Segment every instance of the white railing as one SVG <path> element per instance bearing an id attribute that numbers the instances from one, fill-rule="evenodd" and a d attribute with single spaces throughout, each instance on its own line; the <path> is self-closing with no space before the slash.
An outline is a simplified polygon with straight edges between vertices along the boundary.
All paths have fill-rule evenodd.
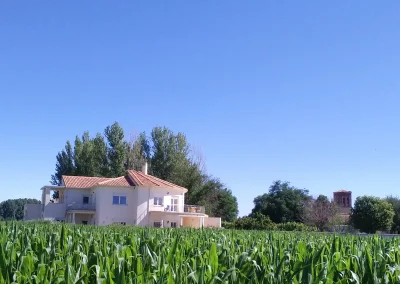
<path id="1" fill-rule="evenodd" d="M 83 203 L 69 203 L 71 204 L 67 204 L 67 210 L 96 210 L 96 204 L 94 203 L 87 203 L 89 204 Z"/>
<path id="2" fill-rule="evenodd" d="M 184 208 L 184 212 L 189 213 L 200 213 L 205 214 L 205 208 L 203 206 L 195 205 L 186 205 L 185 203 Z"/>

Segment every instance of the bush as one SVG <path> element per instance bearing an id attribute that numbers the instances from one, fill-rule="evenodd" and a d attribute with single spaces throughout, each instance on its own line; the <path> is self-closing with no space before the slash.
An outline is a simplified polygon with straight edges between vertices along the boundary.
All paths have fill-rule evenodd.
<path id="1" fill-rule="evenodd" d="M 249 216 L 238 218 L 234 223 L 234 228 L 236 229 L 251 230 L 273 230 L 275 229 L 275 225 L 270 219 L 270 218 L 259 213 L 258 213 L 251 217 L 247 217 Z"/>
<path id="2" fill-rule="evenodd" d="M 234 222 L 232 222 L 222 221 L 221 224 L 222 228 L 229 229 L 234 229 L 235 220 Z"/>
<path id="3" fill-rule="evenodd" d="M 308 226 L 302 223 L 290 222 L 277 224 L 273 223 L 269 217 L 264 215 L 260 213 L 257 213 L 251 216 L 247 216 L 239 218 L 233 222 L 223 222 L 222 225 L 225 229 L 253 230 L 269 230 L 274 231 L 272 230 L 281 231 L 298 231 L 311 232 L 318 231 L 316 227 L 312 226 Z"/>
<path id="4" fill-rule="evenodd" d="M 295 231 L 310 232 L 314 232 L 318 231 L 317 227 L 313 226 L 306 225 L 302 223 L 294 222 L 289 222 L 285 223 L 281 223 L 276 225 L 276 230 L 281 231 Z"/>

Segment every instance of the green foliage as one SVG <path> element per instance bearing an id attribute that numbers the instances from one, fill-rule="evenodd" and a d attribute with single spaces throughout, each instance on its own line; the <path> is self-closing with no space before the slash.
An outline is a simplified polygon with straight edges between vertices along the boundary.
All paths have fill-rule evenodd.
<path id="1" fill-rule="evenodd" d="M 145 133 L 141 133 L 138 137 L 133 138 L 133 140 L 129 142 L 125 141 L 124 143 L 127 154 L 127 159 L 125 163 L 125 168 L 140 171 L 142 170 L 142 166 L 144 165 L 146 161 L 150 161 L 151 157 L 149 141 L 148 140 Z"/>
<path id="2" fill-rule="evenodd" d="M 277 224 L 273 223 L 268 216 L 263 215 L 260 213 L 256 213 L 250 216 L 241 217 L 233 222 L 223 222 L 221 227 L 228 229 L 253 230 L 257 230 L 280 231 L 293 231 L 314 232 L 318 229 L 314 226 L 309 226 L 302 223 L 294 222 L 281 223 Z"/>
<path id="3" fill-rule="evenodd" d="M 395 196 L 387 196 L 385 199 L 387 202 L 391 204 L 395 213 L 391 230 L 392 233 L 399 233 L 400 231 L 400 198 Z"/>
<path id="4" fill-rule="evenodd" d="M 238 211 L 238 205 L 236 197 L 232 195 L 232 192 L 228 189 L 225 186 L 219 179 L 213 178 L 207 178 L 203 184 L 193 193 L 192 192 L 191 198 L 194 199 L 194 204 L 204 205 L 207 214 L 211 216 L 217 216 L 222 217 L 222 220 L 230 222 L 234 221 L 237 217 Z"/>
<path id="5" fill-rule="evenodd" d="M 124 142 L 124 134 L 123 130 L 118 123 L 114 123 L 113 125 L 107 126 L 104 132 L 105 136 L 107 139 L 109 146 L 109 150 L 107 151 L 107 155 L 109 163 L 109 170 L 108 177 L 114 177 L 123 176 L 126 170 L 125 167 L 127 156 L 126 148 Z"/>
<path id="6" fill-rule="evenodd" d="M 289 222 L 285 223 L 280 223 L 276 225 L 276 230 L 281 231 L 291 231 L 310 232 L 314 232 L 318 231 L 318 228 L 314 226 L 310 226 L 303 223 L 295 222 Z"/>
<path id="7" fill-rule="evenodd" d="M 169 283 L 191 284 L 196 283 L 268 283 L 272 284 L 291 283 L 381 283 L 394 284 L 399 282 L 400 274 L 398 263 L 400 256 L 400 238 L 390 238 L 328 235 L 316 233 L 214 230 L 174 229 L 154 229 L 117 226 L 109 227 L 74 226 L 50 224 L 20 223 L 4 223 L 0 224 L 0 283 Z"/>
<path id="8" fill-rule="evenodd" d="M 291 222 L 300 222 L 304 213 L 304 204 L 312 198 L 308 194 L 308 190 L 298 188 L 291 186 L 289 182 L 282 182 L 278 180 L 273 183 L 270 188 L 268 193 L 256 197 L 254 200 L 255 205 L 252 211 L 252 214 L 259 213 L 270 217 L 271 220 L 276 223 Z"/>
<path id="9" fill-rule="evenodd" d="M 362 196 L 357 198 L 354 204 L 354 207 L 351 212 L 350 218 L 350 222 L 354 227 L 362 232 L 369 233 L 374 233 L 378 231 L 389 231 L 393 223 L 393 218 L 395 214 L 392 205 L 385 200 L 376 197 L 368 196 Z"/>
<path id="10" fill-rule="evenodd" d="M 123 130 L 116 122 L 112 125 L 105 128 L 104 137 L 99 133 L 93 138 L 90 137 L 89 132 L 84 132 L 81 138 L 76 136 L 73 150 L 69 141 L 66 142 L 65 149 L 58 153 L 56 159 L 57 159 L 55 173 L 51 178 L 51 183 L 55 185 L 61 185 L 62 181 L 62 175 L 92 176 L 107 177 L 117 177 L 125 174 L 127 157 L 127 151 L 124 140 Z"/>
<path id="11" fill-rule="evenodd" d="M 27 204 L 39 204 L 40 202 L 39 200 L 33 199 L 28 199 L 24 198 L 26 199 L 9 199 L 0 203 L 0 215 L 1 219 L 6 220 L 22 220 L 24 216 L 24 205 Z"/>
<path id="12" fill-rule="evenodd" d="M 69 141 L 67 141 L 66 144 L 65 149 L 58 153 L 56 157 L 57 163 L 56 161 L 56 165 L 55 174 L 51 176 L 51 183 L 55 185 L 57 185 L 61 184 L 62 176 L 67 174 L 72 175 L 75 173 L 74 157 L 74 153 L 73 152 L 72 147 Z"/>
<path id="13" fill-rule="evenodd" d="M 270 219 L 270 218 L 259 213 L 256 213 L 252 216 L 247 216 L 239 218 L 233 223 L 233 227 L 236 229 L 249 230 L 275 230 L 276 226 Z"/>

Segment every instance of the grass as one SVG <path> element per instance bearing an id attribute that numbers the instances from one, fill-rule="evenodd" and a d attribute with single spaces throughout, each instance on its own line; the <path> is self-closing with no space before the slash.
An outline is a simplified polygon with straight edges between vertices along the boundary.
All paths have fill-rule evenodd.
<path id="1" fill-rule="evenodd" d="M 153 229 L 117 226 L 107 227 L 77 226 L 15 222 L 17 223 L 0 223 L 0 283 L 202 283 L 400 283 L 400 238 L 391 238 L 328 235 L 313 233 L 181 229 Z"/>

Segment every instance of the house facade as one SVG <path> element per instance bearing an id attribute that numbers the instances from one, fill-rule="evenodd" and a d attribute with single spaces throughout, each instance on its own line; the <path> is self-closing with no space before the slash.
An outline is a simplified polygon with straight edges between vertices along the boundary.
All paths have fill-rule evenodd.
<path id="1" fill-rule="evenodd" d="M 78 176 L 62 176 L 62 186 L 42 186 L 42 199 L 40 204 L 26 205 L 25 210 L 25 220 L 32 220 L 36 219 L 49 220 L 79 224 L 102 225 L 118 224 L 157 227 L 169 227 L 173 228 L 184 227 L 200 228 L 205 227 L 221 227 L 221 218 L 213 218 L 205 214 L 204 207 L 195 205 L 186 205 L 184 202 L 187 189 L 147 174 L 147 165 L 140 171 L 128 170 L 125 176 L 114 178 L 86 177 Z M 52 191 L 58 191 L 60 197 L 56 200 L 51 200 Z"/>

